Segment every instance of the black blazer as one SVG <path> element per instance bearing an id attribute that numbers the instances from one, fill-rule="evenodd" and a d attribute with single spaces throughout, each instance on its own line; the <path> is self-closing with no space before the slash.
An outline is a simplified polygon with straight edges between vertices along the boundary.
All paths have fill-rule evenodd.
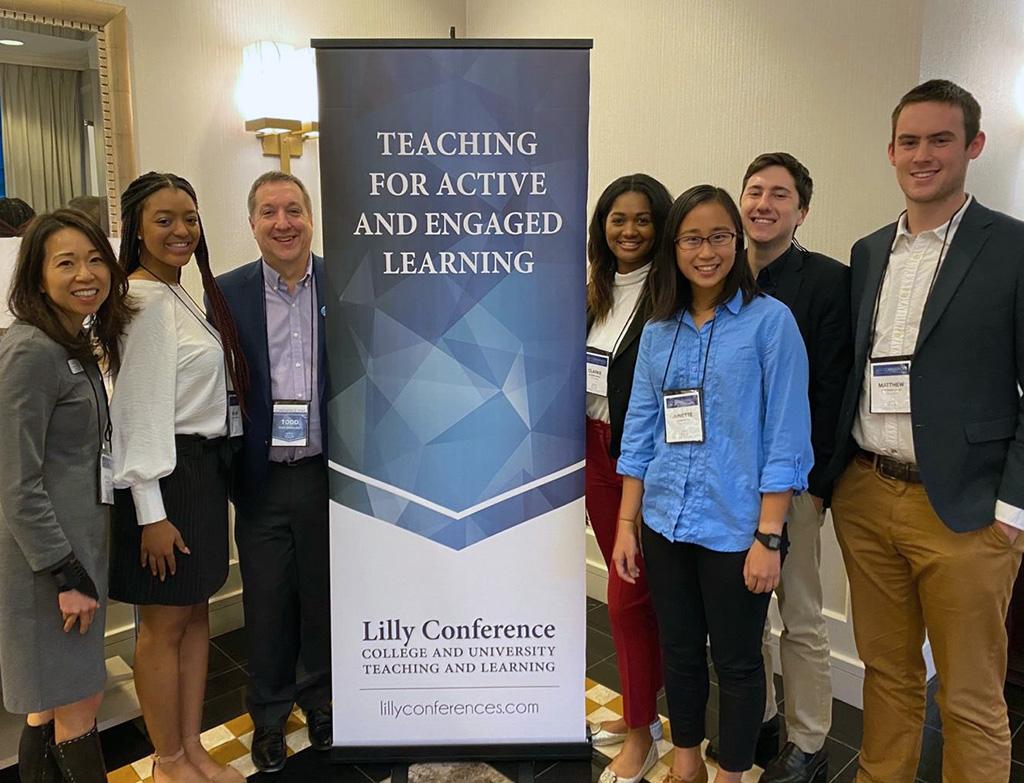
<path id="1" fill-rule="evenodd" d="M 950 246 L 924 310 L 911 369 L 911 403 L 914 446 L 919 470 L 931 504 L 944 523 L 955 532 L 975 531 L 992 523 L 996 499 L 1024 508 L 1024 404 L 1018 387 L 1024 386 L 1024 223 L 974 202 L 968 208 Z M 839 447 L 830 472 L 835 476 L 844 469 L 858 448 L 851 435 L 864 378 L 874 306 L 895 236 L 896 224 L 892 224 L 856 242 L 851 253 L 851 300 L 854 323 L 854 362 L 839 418 Z"/>
<path id="2" fill-rule="evenodd" d="M 216 277 L 236 323 L 242 350 L 248 363 L 250 374 L 250 388 L 245 400 L 248 417 L 245 421 L 241 448 L 235 459 L 231 496 L 237 507 L 259 502 L 263 495 L 268 469 L 272 412 L 272 399 L 261 259 Z M 323 451 L 326 459 L 328 425 L 326 405 L 328 372 L 325 343 L 326 322 L 324 316 L 326 284 L 323 258 L 313 255 L 313 271 L 317 296 L 318 368 L 318 388 Z"/>
<path id="3" fill-rule="evenodd" d="M 623 429 L 632 389 L 634 372 L 642 330 L 650 315 L 649 299 L 647 304 L 638 308 L 626 330 L 611 360 L 608 373 L 608 395 L 611 435 L 609 454 L 612 459 L 617 459 L 620 454 Z M 587 329 L 588 335 L 594 321 L 592 314 L 587 312 Z"/>
<path id="4" fill-rule="evenodd" d="M 809 490 L 811 494 L 828 499 L 831 491 L 828 468 L 835 451 L 837 421 L 853 357 L 850 318 L 850 270 L 838 260 L 794 246 L 758 274 L 758 282 L 773 296 L 788 306 L 795 318 L 807 351 L 809 366 L 809 396 L 812 424 L 812 441 L 815 463 L 809 475 Z"/>

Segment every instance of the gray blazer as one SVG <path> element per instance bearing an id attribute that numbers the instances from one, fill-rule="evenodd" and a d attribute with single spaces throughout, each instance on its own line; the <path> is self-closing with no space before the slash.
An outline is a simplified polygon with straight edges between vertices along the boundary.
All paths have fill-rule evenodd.
<path id="1" fill-rule="evenodd" d="M 0 675 L 5 709 L 14 713 L 36 712 L 71 703 L 102 690 L 105 683 L 104 644 L 109 509 L 98 502 L 98 462 L 101 434 L 107 422 L 102 381 L 96 365 L 71 366 L 67 351 L 34 326 L 17 321 L 0 340 L 0 409 L 4 414 L 4 435 L 0 440 Z M 87 634 L 63 633 L 55 582 L 47 569 L 73 551 L 97 585 L 102 603 Z"/>

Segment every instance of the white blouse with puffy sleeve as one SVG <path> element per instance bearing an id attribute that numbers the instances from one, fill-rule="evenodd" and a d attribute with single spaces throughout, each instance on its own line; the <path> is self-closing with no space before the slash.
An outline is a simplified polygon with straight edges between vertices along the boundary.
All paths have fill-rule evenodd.
<path id="1" fill-rule="evenodd" d="M 227 398 L 223 349 L 216 332 L 180 286 L 133 278 L 130 282 L 130 295 L 139 310 L 128 326 L 121 345 L 121 364 L 110 401 L 115 487 L 131 489 L 139 524 L 149 524 L 167 518 L 158 480 L 171 474 L 176 464 L 175 435 L 182 434 L 215 437 L 227 435 Z"/>

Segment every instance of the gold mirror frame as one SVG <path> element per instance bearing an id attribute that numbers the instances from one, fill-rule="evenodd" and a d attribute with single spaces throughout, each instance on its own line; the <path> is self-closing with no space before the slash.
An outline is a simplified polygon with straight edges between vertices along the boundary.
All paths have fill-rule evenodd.
<path id="1" fill-rule="evenodd" d="M 97 0 L 0 0 L 0 18 L 9 18 L 43 24 L 95 31 L 98 50 L 99 77 L 102 112 L 102 129 L 105 154 L 105 187 L 111 236 L 120 236 L 120 229 L 118 205 L 120 194 L 137 175 L 127 33 L 126 9 L 122 6 Z"/>

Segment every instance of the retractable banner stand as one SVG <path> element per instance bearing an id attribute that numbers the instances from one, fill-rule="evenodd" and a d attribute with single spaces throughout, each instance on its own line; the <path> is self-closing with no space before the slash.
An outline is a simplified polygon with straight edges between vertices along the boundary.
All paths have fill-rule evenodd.
<path id="1" fill-rule="evenodd" d="M 479 758 L 516 759 L 587 756 L 583 686 L 585 669 L 584 440 L 585 255 L 590 41 L 359 41 L 315 40 L 320 98 L 320 168 L 329 302 L 327 306 L 330 400 L 332 654 L 335 760 L 346 761 Z"/>

